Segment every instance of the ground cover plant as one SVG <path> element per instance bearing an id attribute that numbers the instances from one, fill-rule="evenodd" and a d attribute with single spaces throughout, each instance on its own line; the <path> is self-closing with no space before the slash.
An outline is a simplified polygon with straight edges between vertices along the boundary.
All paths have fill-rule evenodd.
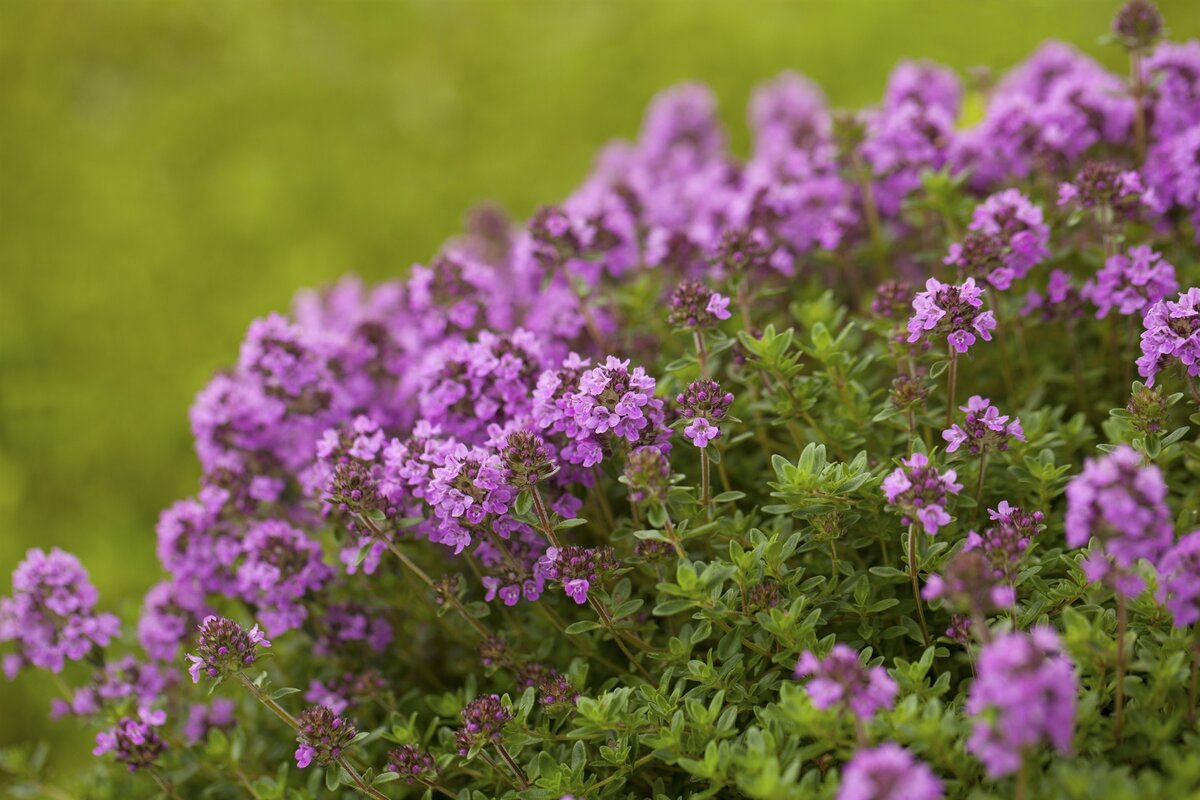
<path id="1" fill-rule="evenodd" d="M 1129 53 L 1129 76 L 1112 75 L 1065 44 L 1049 42 L 1006 76 L 969 75 L 989 96 L 981 122 L 958 127 L 963 77 L 929 62 L 899 64 L 878 106 L 854 113 L 830 111 L 817 86 L 792 73 L 763 84 L 750 103 L 753 155 L 733 160 L 704 86 L 676 86 L 652 104 L 637 142 L 612 144 L 573 195 L 518 224 L 487 208 L 429 264 L 375 287 L 352 280 L 298 295 L 292 312 L 252 322 L 236 362 L 200 392 L 189 415 L 204 476 L 196 494 L 164 510 L 156 533 L 165 579 L 148 593 L 140 619 L 124 624 L 105 609 L 80 562 L 60 549 L 30 550 L 0 607 L 5 673 L 45 672 L 62 690 L 50 713 L 94 727 L 101 772 L 92 795 L 194 797 L 751 798 L 1126 797 L 1200 792 L 1196 729 L 1200 555 L 1198 522 L 1200 318 L 1195 252 L 1200 210 L 1200 42 L 1167 42 L 1154 6 L 1134 0 L 1117 13 L 1110 38 Z M 37 750 L 4 754 L 16 794 L 48 795 Z"/>

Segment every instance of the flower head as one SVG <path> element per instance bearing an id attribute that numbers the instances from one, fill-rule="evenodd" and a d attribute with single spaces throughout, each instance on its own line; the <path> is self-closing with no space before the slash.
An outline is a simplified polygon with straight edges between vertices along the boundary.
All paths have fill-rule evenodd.
<path id="1" fill-rule="evenodd" d="M 112 728 L 99 732 L 96 736 L 96 745 L 92 754 L 98 756 L 111 751 L 117 760 L 126 766 L 130 773 L 152 765 L 167 748 L 164 742 L 154 729 L 154 725 L 162 724 L 166 717 L 161 712 L 143 714 L 137 719 L 123 717 Z"/>
<path id="2" fill-rule="evenodd" d="M 1078 685 L 1072 663 L 1064 655 L 1057 635 L 1049 628 L 1041 627 L 1029 632 L 1003 633 L 981 649 L 976 670 L 976 679 L 967 698 L 966 711 L 977 718 L 968 747 L 984 764 L 993 779 L 1018 771 L 1026 750 L 1045 741 L 1064 754 L 1071 753 Z"/>
<path id="3" fill-rule="evenodd" d="M 729 319 L 731 315 L 728 309 L 729 299 L 696 281 L 684 281 L 677 286 L 669 301 L 668 321 L 672 326 L 694 330 L 705 330 L 714 328 L 723 320 Z"/>
<path id="4" fill-rule="evenodd" d="M 424 776 L 436 777 L 438 767 L 431 753 L 412 744 L 404 744 L 392 749 L 388 752 L 386 770 L 398 774 L 401 780 L 410 785 L 417 782 Z"/>
<path id="5" fill-rule="evenodd" d="M 466 756 L 472 746 L 499 740 L 504 727 L 513 717 L 512 711 L 502 704 L 499 694 L 482 695 L 471 702 L 461 711 L 463 725 L 456 733 L 459 756 Z"/>
<path id="6" fill-rule="evenodd" d="M 949 496 L 956 494 L 962 489 L 962 485 L 956 482 L 956 471 L 952 469 L 940 472 L 931 464 L 925 453 L 915 452 L 883 480 L 882 487 L 887 503 L 892 506 L 902 515 L 901 521 L 904 526 L 920 522 L 927 534 L 934 535 L 942 527 L 950 523 L 951 519 L 945 507 Z"/>
<path id="7" fill-rule="evenodd" d="M 862 664 L 857 653 L 844 644 L 835 644 L 829 655 L 820 660 L 812 651 L 804 651 L 794 671 L 797 678 L 808 676 L 807 690 L 815 706 L 824 709 L 836 706 L 840 709 L 848 710 L 860 719 L 868 720 L 880 709 L 891 708 L 899 689 L 883 667 L 867 667 Z"/>
<path id="8" fill-rule="evenodd" d="M 1144 330 L 1141 336 L 1141 347 L 1142 355 L 1137 361 L 1139 374 L 1145 378 L 1147 385 L 1152 386 L 1158 373 L 1173 363 L 1179 363 L 1191 378 L 1200 376 L 1200 288 L 1190 288 L 1178 296 L 1177 300 L 1161 300 L 1151 305 L 1144 318 Z"/>
<path id="9" fill-rule="evenodd" d="M 1084 566 L 1091 580 L 1107 580 L 1119 591 L 1128 596 L 1135 595 L 1144 587 L 1132 570 L 1140 558 L 1155 563 L 1173 541 L 1170 511 L 1166 504 L 1167 488 L 1160 469 L 1155 465 L 1142 466 L 1140 456 L 1131 448 L 1123 446 L 1100 458 L 1086 460 L 1082 472 L 1070 481 L 1066 489 L 1067 507 L 1065 522 L 1067 544 L 1071 547 L 1083 547 L 1094 537 L 1100 541 L 1100 549 Z"/>
<path id="10" fill-rule="evenodd" d="M 996 324 L 992 311 L 980 311 L 983 305 L 982 290 L 976 286 L 974 278 L 969 277 L 960 285 L 943 283 L 932 277 L 926 283 L 926 290 L 915 295 L 912 306 L 914 312 L 908 323 L 908 342 L 914 343 L 925 337 L 944 336 L 957 353 L 965 353 L 976 341 L 976 336 L 988 341 Z"/>
<path id="11" fill-rule="evenodd" d="M 1157 566 L 1160 577 L 1158 599 L 1170 611 L 1176 627 L 1185 628 L 1200 620 L 1200 529 L 1183 536 L 1163 554 Z"/>
<path id="12" fill-rule="evenodd" d="M 927 764 L 914 758 L 911 753 L 899 745 L 892 742 L 887 742 L 874 748 L 857 750 L 852 758 L 843 769 L 836 800 L 940 800 L 943 796 L 942 784 Z"/>
<path id="13" fill-rule="evenodd" d="M 521 430 L 509 434 L 500 453 L 500 457 L 505 466 L 505 475 L 509 484 L 519 491 L 528 490 L 539 482 L 553 475 L 557 470 L 557 465 L 550 454 L 542 437 L 532 432 Z"/>
<path id="14" fill-rule="evenodd" d="M 315 761 L 319 765 L 323 766 L 332 763 L 341 757 L 345 749 L 359 733 L 353 723 L 336 714 L 332 709 L 322 706 L 314 706 L 303 710 L 298 719 L 299 725 L 297 741 L 299 745 L 295 753 L 297 767 L 305 768 Z"/>
<path id="15" fill-rule="evenodd" d="M 941 575 L 930 575 L 922 595 L 927 599 L 941 598 L 952 610 L 973 617 L 981 617 L 1012 606 L 1015 600 L 1015 589 L 996 573 L 986 555 L 976 550 L 963 549 L 947 562 Z"/>
<path id="16" fill-rule="evenodd" d="M 943 432 L 943 438 L 948 443 L 947 452 L 954 452 L 963 446 L 972 456 L 981 456 L 992 450 L 1007 450 L 1009 440 L 1025 441 L 1024 433 L 1019 419 L 1000 414 L 998 408 L 990 404 L 989 399 L 974 394 L 960 410 L 967 414 L 963 424 L 955 424 Z"/>
<path id="17" fill-rule="evenodd" d="M 1124 254 L 1115 254 L 1107 259 L 1104 267 L 1083 287 L 1082 294 L 1097 307 L 1096 318 L 1104 318 L 1112 310 L 1122 315 L 1144 316 L 1151 306 L 1179 290 L 1174 267 L 1147 245 L 1132 247 Z"/>
<path id="18" fill-rule="evenodd" d="M 20 654 L 6 662 L 6 671 L 12 673 L 23 663 L 56 672 L 62 671 L 65 661 L 79 661 L 98 647 L 105 647 L 119 632 L 119 623 L 115 615 L 95 612 L 98 594 L 88 575 L 76 557 L 57 548 L 48 553 L 36 548 L 28 551 L 24 560 L 17 566 L 12 575 L 13 597 L 0 598 L 0 641 L 15 641 L 20 647 Z"/>
<path id="19" fill-rule="evenodd" d="M 563 586 L 565 593 L 580 605 L 587 602 L 589 590 L 619 567 L 613 548 L 606 546 L 593 548 L 571 545 L 560 548 L 550 547 L 540 565 L 547 580 L 558 581 Z"/>
<path id="20" fill-rule="evenodd" d="M 271 647 L 270 643 L 256 625 L 249 631 L 244 630 L 239 624 L 226 618 L 209 615 L 200 623 L 196 654 L 190 654 L 186 657 L 192 662 L 189 671 L 194 682 L 198 683 L 202 674 L 210 678 L 223 680 L 254 664 L 258 647 Z"/>

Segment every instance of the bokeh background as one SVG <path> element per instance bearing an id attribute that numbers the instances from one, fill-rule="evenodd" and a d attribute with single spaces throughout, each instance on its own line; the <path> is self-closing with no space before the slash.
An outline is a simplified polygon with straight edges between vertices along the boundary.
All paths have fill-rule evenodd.
<path id="1" fill-rule="evenodd" d="M 888 70 L 902 57 L 928 57 L 958 67 L 1009 67 L 1051 35 L 1072 42 L 1113 68 L 1124 69 L 1123 53 L 1098 43 L 1118 3 L 1108 0 L 778 0 L 565 0 L 269 2 L 265 0 L 0 0 L 0 594 L 9 593 L 8 574 L 28 547 L 58 545 L 81 555 L 108 605 L 132 618 L 144 590 L 157 578 L 153 527 L 160 507 L 194 491 L 198 475 L 187 424 L 186 407 L 212 372 L 235 359 L 238 342 L 251 318 L 286 307 L 294 290 L 355 272 L 370 280 L 395 276 L 431 256 L 478 200 L 494 200 L 519 217 L 563 195 L 584 176 L 598 147 L 612 136 L 634 136 L 646 101 L 663 86 L 687 79 L 705 80 L 717 91 L 736 151 L 746 152 L 745 102 L 754 84 L 790 67 L 819 80 L 837 106 L 859 106 L 879 99 Z M 67 773 L 90 759 L 88 734 L 69 723 L 48 723 L 48 683 L 32 673 L 0 688 L 0 746 L 37 737 L 53 741 L 52 768 Z M 1161 1 L 1174 39 L 1200 34 L 1200 1 Z"/>

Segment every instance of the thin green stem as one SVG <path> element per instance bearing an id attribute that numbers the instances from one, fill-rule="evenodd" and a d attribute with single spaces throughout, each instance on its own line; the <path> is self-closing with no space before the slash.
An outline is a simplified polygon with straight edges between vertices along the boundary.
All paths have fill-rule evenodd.
<path id="1" fill-rule="evenodd" d="M 385 794 L 367 784 L 363 777 L 345 757 L 337 757 L 336 762 L 346 773 L 349 776 L 355 787 L 361 793 L 375 800 L 391 800 Z"/>
<path id="2" fill-rule="evenodd" d="M 947 385 L 947 401 L 945 421 L 945 428 L 950 428 L 954 412 L 957 379 L 958 363 L 958 352 L 952 346 L 949 351 L 949 361 Z"/>
<path id="3" fill-rule="evenodd" d="M 1128 621 L 1127 603 L 1124 596 L 1118 592 L 1116 597 L 1117 615 L 1117 621 L 1116 644 L 1117 648 L 1116 663 L 1116 697 L 1115 704 L 1114 737 L 1119 743 L 1122 738 L 1123 721 L 1125 700 L 1124 683 L 1126 667 L 1125 648 L 1125 643 Z"/>
<path id="4" fill-rule="evenodd" d="M 917 529 L 915 525 L 910 525 L 908 532 L 908 568 L 918 619 L 922 633 L 925 647 L 930 647 L 931 639 L 925 618 L 919 584 L 917 556 Z"/>
<path id="5" fill-rule="evenodd" d="M 516 762 L 501 742 L 497 741 L 495 747 L 502 758 L 507 764 L 512 771 L 516 779 L 519 788 L 522 792 L 530 787 L 529 779 L 524 771 Z"/>

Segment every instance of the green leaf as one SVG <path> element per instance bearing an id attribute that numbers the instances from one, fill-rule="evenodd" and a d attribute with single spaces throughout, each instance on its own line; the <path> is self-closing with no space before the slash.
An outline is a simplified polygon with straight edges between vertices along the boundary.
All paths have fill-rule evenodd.
<path id="1" fill-rule="evenodd" d="M 561 521 L 554 526 L 555 530 L 569 529 L 587 524 L 587 520 L 585 518 L 578 518 L 566 519 Z"/>
<path id="2" fill-rule="evenodd" d="M 566 633 L 572 635 L 580 634 L 595 630 L 602 627 L 600 623 L 592 620 L 583 620 L 569 625 L 565 630 Z"/>

